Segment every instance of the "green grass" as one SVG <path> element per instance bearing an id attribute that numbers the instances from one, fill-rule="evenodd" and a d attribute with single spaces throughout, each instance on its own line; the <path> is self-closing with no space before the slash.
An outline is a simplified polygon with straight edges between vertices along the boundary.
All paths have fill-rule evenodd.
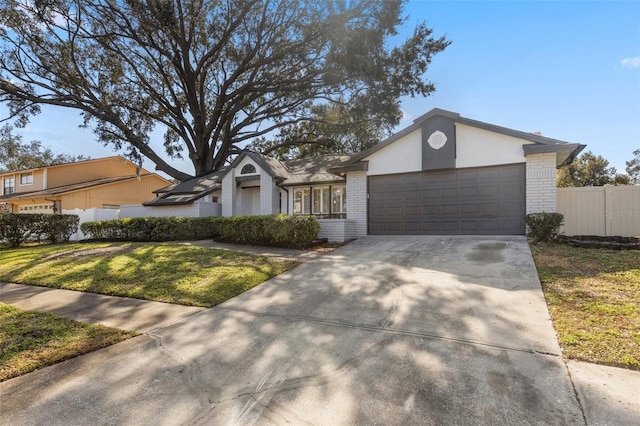
<path id="1" fill-rule="evenodd" d="M 135 335 L 135 333 L 105 327 L 100 325 L 86 324 L 52 314 L 21 310 L 15 307 L 0 303 L 0 382 L 64 360 L 102 348 L 122 341 Z"/>
<path id="2" fill-rule="evenodd" d="M 547 302 L 564 355 L 570 359 L 640 370 L 640 251 L 619 251 L 581 248 L 552 244 L 532 245 L 532 250 Z"/>
<path id="3" fill-rule="evenodd" d="M 22 284 L 28 284 L 187 305 L 209 307 L 227 300 L 295 266 L 296 262 L 269 258 L 223 250 L 168 243 L 90 243 L 49 245 L 0 250 L 0 281 Z"/>

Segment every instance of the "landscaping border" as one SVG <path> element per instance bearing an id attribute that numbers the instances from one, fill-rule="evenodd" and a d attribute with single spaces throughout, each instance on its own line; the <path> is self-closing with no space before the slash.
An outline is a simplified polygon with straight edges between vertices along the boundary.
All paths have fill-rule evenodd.
<path id="1" fill-rule="evenodd" d="M 558 242 L 576 247 L 609 249 L 616 250 L 640 250 L 640 238 L 634 237 L 609 236 L 607 237 L 602 236 L 584 235 L 570 236 L 562 235 L 558 237 Z"/>

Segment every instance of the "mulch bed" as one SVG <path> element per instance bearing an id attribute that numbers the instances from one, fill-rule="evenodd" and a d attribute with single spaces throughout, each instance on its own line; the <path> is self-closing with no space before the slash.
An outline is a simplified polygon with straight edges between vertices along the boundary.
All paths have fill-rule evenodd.
<path id="1" fill-rule="evenodd" d="M 583 236 L 567 236 L 563 235 L 558 237 L 558 241 L 575 247 L 592 248 L 599 248 L 617 250 L 640 250 L 640 238 L 634 237 L 627 237 L 613 236 L 609 237 L 595 236 L 591 236 L 587 235 Z"/>

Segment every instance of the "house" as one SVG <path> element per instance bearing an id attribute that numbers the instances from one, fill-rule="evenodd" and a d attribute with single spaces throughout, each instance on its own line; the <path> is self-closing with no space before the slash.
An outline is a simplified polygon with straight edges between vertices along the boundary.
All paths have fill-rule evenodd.
<path id="1" fill-rule="evenodd" d="M 473 234 L 524 235 L 526 213 L 556 211 L 556 169 L 570 163 L 585 146 L 561 141 L 466 118 L 450 111 L 434 109 L 415 120 L 412 125 L 367 150 L 352 156 L 336 155 L 284 161 L 279 161 L 254 152 L 244 151 L 227 168 L 156 191 L 156 198 L 130 210 L 126 215 L 220 215 L 225 216 L 280 213 L 296 215 L 316 215 L 322 224 L 321 236 L 338 241 L 364 235 Z"/>
<path id="2" fill-rule="evenodd" d="M 139 203 L 150 198 L 155 190 L 167 186 L 171 182 L 156 174 L 140 169 L 130 161 L 118 156 L 102 158 L 18 171 L 14 171 L 1 174 L 2 190 L 0 194 L 0 211 L 18 213 L 53 213 L 71 209 L 109 208 L 118 209 L 120 205 Z"/>

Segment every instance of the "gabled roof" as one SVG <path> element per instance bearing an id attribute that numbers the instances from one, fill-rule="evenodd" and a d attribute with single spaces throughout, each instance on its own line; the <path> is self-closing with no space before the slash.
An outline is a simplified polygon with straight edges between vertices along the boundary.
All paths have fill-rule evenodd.
<path id="1" fill-rule="evenodd" d="M 39 198 L 57 196 L 90 188 L 105 185 L 137 179 L 137 175 L 131 175 L 131 176 L 104 178 L 78 183 L 71 184 L 48 189 L 16 193 L 0 196 L 0 201 L 18 200 L 23 199 Z M 156 175 L 154 174 L 141 175 L 141 178 Z"/>
<path id="2" fill-rule="evenodd" d="M 252 160 L 273 177 L 279 180 L 283 180 L 288 176 L 289 172 L 285 166 L 278 160 L 259 153 L 247 150 L 245 150 L 240 153 L 228 167 L 227 166 L 224 173 L 220 178 L 221 180 L 230 170 L 235 168 L 244 158 L 248 157 Z"/>
<path id="3" fill-rule="evenodd" d="M 542 136 L 538 134 L 525 132 L 463 117 L 458 113 L 437 108 L 435 108 L 415 119 L 413 124 L 397 133 L 382 141 L 376 145 L 354 156 L 348 164 L 354 166 L 362 160 L 380 150 L 415 131 L 422 128 L 423 123 L 433 117 L 444 117 L 452 119 L 457 123 L 533 142 L 534 145 L 525 145 L 525 155 L 533 153 L 548 153 L 546 152 L 564 153 L 564 155 L 558 157 L 564 160 L 558 162 L 558 167 L 569 163 L 587 146 L 575 143 L 572 143 Z"/>
<path id="4" fill-rule="evenodd" d="M 349 162 L 351 155 L 324 155 L 300 159 L 282 161 L 251 151 L 243 151 L 229 166 L 203 176 L 190 179 L 178 184 L 172 185 L 155 191 L 158 197 L 142 204 L 146 206 L 160 206 L 189 204 L 211 193 L 221 189 L 221 182 L 230 170 L 238 166 L 244 158 L 248 157 L 271 176 L 282 186 L 288 186 L 318 183 L 344 182 L 345 178 L 330 171 L 332 167 L 341 166 Z M 246 178 L 256 179 L 255 175 Z M 241 179 L 245 176 L 240 176 L 235 179 Z"/>
<path id="5" fill-rule="evenodd" d="M 178 205 L 189 204 L 205 196 L 210 193 L 220 189 L 222 185 L 218 184 L 213 185 L 205 191 L 203 191 L 187 194 L 179 194 L 169 193 L 149 201 L 143 203 L 144 206 L 155 206 Z"/>
<path id="6" fill-rule="evenodd" d="M 213 192 L 221 188 L 222 177 L 227 171 L 227 167 L 199 177 L 197 177 L 155 191 L 158 197 L 142 204 L 146 206 L 175 205 L 188 204 Z"/>

